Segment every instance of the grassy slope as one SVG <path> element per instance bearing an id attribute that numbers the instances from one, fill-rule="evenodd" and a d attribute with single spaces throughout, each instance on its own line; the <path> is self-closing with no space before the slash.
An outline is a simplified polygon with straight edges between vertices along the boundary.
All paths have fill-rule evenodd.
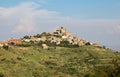
<path id="1" fill-rule="evenodd" d="M 51 49 L 49 50 L 43 49 L 37 46 L 33 47 L 13 47 L 9 48 L 9 50 L 0 49 L 0 73 L 4 74 L 5 77 L 61 77 L 78 77 L 83 76 L 87 73 L 95 74 L 95 67 L 110 67 L 114 66 L 114 62 L 120 63 L 120 54 L 113 52 L 109 50 L 97 47 L 89 46 L 84 46 L 77 48 L 63 48 Z"/>

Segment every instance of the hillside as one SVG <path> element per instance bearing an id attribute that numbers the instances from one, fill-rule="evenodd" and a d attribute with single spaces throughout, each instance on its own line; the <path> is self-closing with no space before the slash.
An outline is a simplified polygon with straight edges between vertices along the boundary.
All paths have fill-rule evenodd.
<path id="1" fill-rule="evenodd" d="M 56 49 L 52 48 L 48 49 L 44 49 L 39 46 L 19 47 L 21 46 L 10 46 L 8 50 L 2 48 L 1 50 L 0 48 L 0 77 L 120 77 L 120 53 L 114 52 L 108 49 L 102 47 L 90 46 L 83 46 L 74 48 L 62 47 L 57 47 Z"/>
<path id="2" fill-rule="evenodd" d="M 29 36 L 27 35 L 20 39 L 12 39 L 14 38 L 6 40 L 5 40 L 2 42 L 0 42 L 0 47 L 12 45 L 17 45 L 26 47 L 24 46 L 33 46 L 37 45 L 41 46 L 45 49 L 47 49 L 52 46 L 53 47 L 54 45 L 54 47 L 58 46 L 63 47 L 78 47 L 86 45 L 98 46 L 102 46 L 98 43 L 94 43 L 79 37 L 77 37 L 73 35 L 68 31 L 66 30 L 68 29 L 62 27 L 55 30 L 55 31 L 51 33 L 49 32 L 44 32 L 40 34 L 37 34 Z"/>
<path id="3" fill-rule="evenodd" d="M 86 40 L 82 38 L 74 36 L 74 35 L 65 29 L 65 28 L 62 27 L 51 33 L 47 32 L 42 32 L 44 33 L 29 36 L 25 36 L 21 39 L 11 39 L 1 42 L 0 43 L 0 77 L 120 77 L 120 53 L 116 52 L 114 52 L 104 46 L 102 46 L 98 43 L 94 43 Z"/>

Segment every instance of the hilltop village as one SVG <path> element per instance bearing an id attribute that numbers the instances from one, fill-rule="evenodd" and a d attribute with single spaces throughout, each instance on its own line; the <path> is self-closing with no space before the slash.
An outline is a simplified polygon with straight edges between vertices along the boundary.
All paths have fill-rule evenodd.
<path id="1" fill-rule="evenodd" d="M 20 39 L 14 39 L 6 40 L 2 42 L 0 42 L 0 47 L 2 47 L 6 45 L 6 46 L 9 45 L 7 46 L 12 45 L 18 45 L 20 46 L 25 45 L 23 46 L 30 45 L 38 45 L 38 44 L 40 45 L 45 49 L 49 48 L 51 46 L 58 46 L 67 47 L 65 46 L 72 47 L 77 47 L 85 45 L 87 45 L 100 46 L 100 44 L 96 43 L 94 43 L 90 42 L 78 37 L 74 36 L 68 31 L 67 30 L 67 29 L 62 27 L 56 30 L 56 31 L 51 33 L 49 32 L 43 32 L 43 33 L 31 36 L 27 36 L 27 35 Z"/>

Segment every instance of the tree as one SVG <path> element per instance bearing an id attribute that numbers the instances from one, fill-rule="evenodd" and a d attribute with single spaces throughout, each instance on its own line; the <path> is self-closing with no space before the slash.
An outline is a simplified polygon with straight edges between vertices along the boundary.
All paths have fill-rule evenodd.
<path id="1" fill-rule="evenodd" d="M 3 45 L 3 48 L 6 50 L 8 50 L 9 46 L 7 45 Z"/>
<path id="2" fill-rule="evenodd" d="M 68 47 L 70 43 L 68 42 L 70 41 L 61 41 L 59 46 L 66 47 Z"/>
<path id="3" fill-rule="evenodd" d="M 22 38 L 26 39 L 30 39 L 30 36 L 27 35 Z"/>

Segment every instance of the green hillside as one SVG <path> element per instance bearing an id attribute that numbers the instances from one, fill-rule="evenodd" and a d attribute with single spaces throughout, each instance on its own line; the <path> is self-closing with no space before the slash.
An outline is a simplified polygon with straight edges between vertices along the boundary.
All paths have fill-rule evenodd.
<path id="1" fill-rule="evenodd" d="M 7 50 L 6 50 L 2 48 L 0 50 L 0 77 L 120 77 L 120 54 L 116 52 L 112 52 L 111 50 L 100 47 L 88 46 L 83 46 L 75 48 L 59 47 L 55 48 L 43 49 L 41 47 L 37 46 L 24 47 L 16 46 L 12 46 Z"/>

